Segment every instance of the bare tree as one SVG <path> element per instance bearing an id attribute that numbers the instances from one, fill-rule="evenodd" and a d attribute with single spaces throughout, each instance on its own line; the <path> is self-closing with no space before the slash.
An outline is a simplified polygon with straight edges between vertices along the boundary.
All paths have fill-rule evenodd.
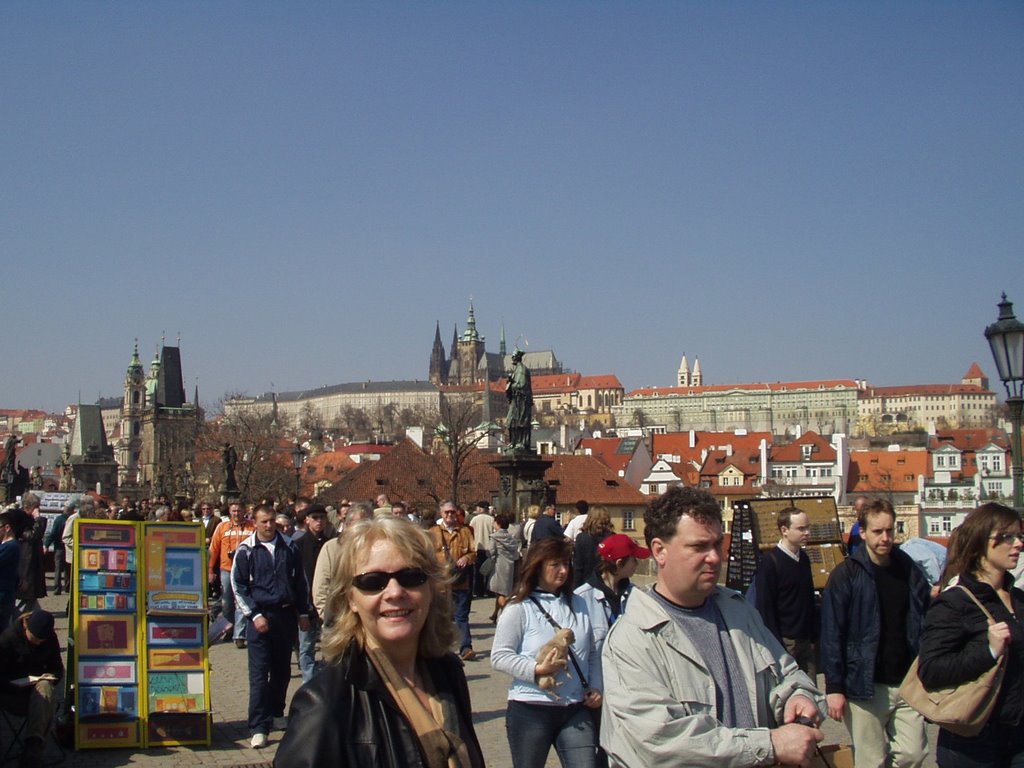
<path id="1" fill-rule="evenodd" d="M 484 460 L 476 449 L 480 442 L 487 436 L 487 432 L 481 428 L 481 416 L 482 410 L 473 393 L 447 393 L 442 396 L 435 433 L 449 461 L 451 482 L 449 498 L 458 504 L 461 479 L 467 471 Z"/>
<path id="2" fill-rule="evenodd" d="M 267 498 L 284 498 L 294 487 L 294 475 L 290 455 L 291 443 L 286 436 L 286 427 L 275 422 L 272 413 L 253 410 L 234 410 L 231 414 L 205 423 L 198 437 L 195 482 L 198 491 L 214 497 L 220 493 L 224 478 L 221 450 L 225 443 L 232 444 L 237 455 L 235 474 L 242 497 L 248 500 Z"/>

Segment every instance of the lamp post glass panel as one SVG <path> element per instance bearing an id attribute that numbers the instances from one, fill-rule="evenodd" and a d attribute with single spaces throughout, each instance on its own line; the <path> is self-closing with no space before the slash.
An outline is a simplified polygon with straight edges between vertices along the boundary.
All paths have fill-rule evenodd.
<path id="1" fill-rule="evenodd" d="M 300 471 L 304 463 L 306 457 L 306 453 L 296 440 L 291 454 L 295 471 L 295 491 L 296 499 L 299 495 L 300 487 Z"/>
<path id="2" fill-rule="evenodd" d="M 985 335 L 990 345 L 999 376 L 1004 385 L 1007 395 L 1007 403 L 1012 424 L 1012 471 L 1014 498 L 1014 507 L 1020 512 L 1024 506 L 1024 492 L 1021 447 L 1021 435 L 1022 407 L 1024 403 L 1024 324 L 1017 320 L 1013 312 L 1013 306 L 1004 292 L 999 307 L 1000 313 L 997 321 L 986 328 Z"/>

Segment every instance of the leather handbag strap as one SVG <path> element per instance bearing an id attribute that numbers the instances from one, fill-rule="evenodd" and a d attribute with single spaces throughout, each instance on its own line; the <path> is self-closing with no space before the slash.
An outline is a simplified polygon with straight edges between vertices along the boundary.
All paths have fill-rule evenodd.
<path id="1" fill-rule="evenodd" d="M 971 591 L 964 586 L 958 584 L 957 587 L 963 590 L 985 615 L 990 626 L 996 623 L 995 619 L 985 606 L 983 605 Z"/>

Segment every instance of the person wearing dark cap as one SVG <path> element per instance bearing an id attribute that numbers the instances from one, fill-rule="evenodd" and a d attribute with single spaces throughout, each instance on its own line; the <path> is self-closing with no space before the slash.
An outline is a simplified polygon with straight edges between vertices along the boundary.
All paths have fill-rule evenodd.
<path id="1" fill-rule="evenodd" d="M 63 678 L 64 670 L 59 644 L 54 628 L 54 616 L 43 609 L 38 608 L 31 613 L 24 614 L 0 635 L 0 708 L 26 717 L 24 747 L 19 764 L 23 768 L 41 767 L 46 737 L 52 728 L 56 704 L 56 685 Z"/>
<path id="2" fill-rule="evenodd" d="M 305 508 L 305 533 L 292 539 L 299 553 L 307 583 L 313 584 L 317 559 L 322 548 L 333 536 L 333 530 L 328 521 L 325 507 L 317 502 Z M 317 669 L 316 662 L 316 646 L 319 636 L 320 622 L 314 614 L 310 619 L 310 626 L 308 630 L 299 629 L 299 641 L 298 660 L 304 683 L 312 679 Z"/>

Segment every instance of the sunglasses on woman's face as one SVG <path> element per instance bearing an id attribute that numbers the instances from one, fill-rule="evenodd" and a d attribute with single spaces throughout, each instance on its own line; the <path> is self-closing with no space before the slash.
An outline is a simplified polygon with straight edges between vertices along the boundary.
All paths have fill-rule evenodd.
<path id="1" fill-rule="evenodd" d="M 394 578 L 402 588 L 410 589 L 422 586 L 428 581 L 428 575 L 420 568 L 406 568 L 395 572 L 373 571 L 357 575 L 353 579 L 353 585 L 362 592 L 371 594 L 383 591 Z"/>

